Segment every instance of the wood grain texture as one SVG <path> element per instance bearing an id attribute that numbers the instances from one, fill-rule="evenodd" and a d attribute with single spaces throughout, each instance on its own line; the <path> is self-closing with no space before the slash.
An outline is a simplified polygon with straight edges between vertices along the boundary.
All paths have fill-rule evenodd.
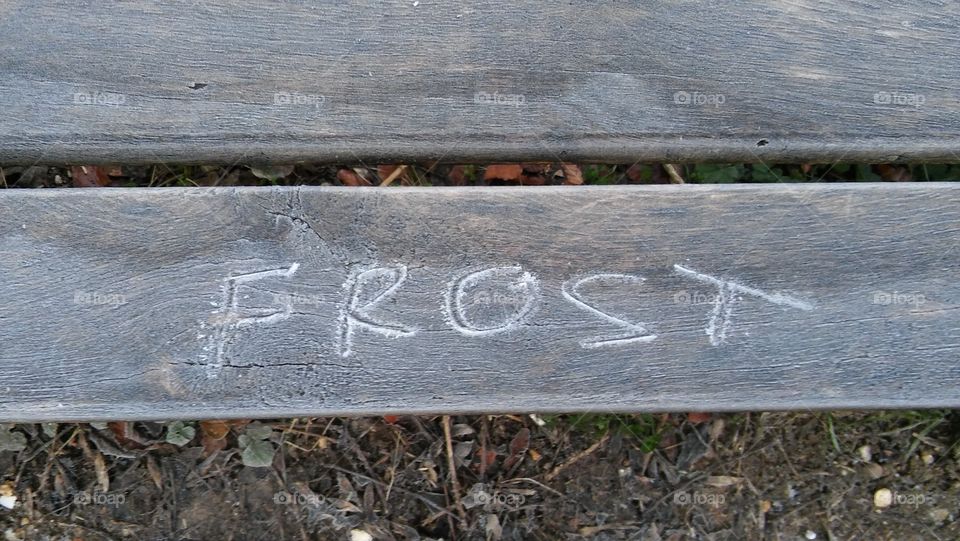
<path id="1" fill-rule="evenodd" d="M 960 251 L 960 185 L 904 184 L 457 189 L 377 189 L 301 188 L 36 190 L 0 192 L 0 421 L 257 417 L 423 412 L 731 410 L 755 409 L 960 406 Z"/>
<path id="2" fill-rule="evenodd" d="M 960 3 L 932 0 L 910 2 L 845 0 L 830 3 L 810 0 L 546 2 L 539 0 L 341 2 L 208 0 L 92 2 L 5 0 L 0 6 L 0 162 L 230 162 L 365 161 L 377 163 L 440 159 L 454 161 L 550 159 L 619 162 L 642 160 L 846 160 L 853 161 L 960 160 L 960 33 Z"/>

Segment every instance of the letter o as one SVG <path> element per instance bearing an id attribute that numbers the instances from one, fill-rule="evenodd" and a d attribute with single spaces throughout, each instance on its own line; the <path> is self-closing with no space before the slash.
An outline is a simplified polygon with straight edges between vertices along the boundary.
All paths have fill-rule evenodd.
<path id="1" fill-rule="evenodd" d="M 468 273 L 450 283 L 446 295 L 445 309 L 448 321 L 455 330 L 467 336 L 486 336 L 511 331 L 524 321 L 535 309 L 540 298 L 540 290 L 539 283 L 535 276 L 523 270 L 520 265 L 501 267 L 492 267 Z M 519 274 L 517 282 L 523 285 L 525 290 L 525 299 L 523 305 L 501 325 L 482 327 L 469 321 L 463 311 L 462 300 L 466 289 L 486 279 L 504 275 L 515 275 Z"/>

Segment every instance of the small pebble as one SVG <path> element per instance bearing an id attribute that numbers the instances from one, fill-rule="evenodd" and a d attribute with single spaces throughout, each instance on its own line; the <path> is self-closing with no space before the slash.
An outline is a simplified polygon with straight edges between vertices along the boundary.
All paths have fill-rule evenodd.
<path id="1" fill-rule="evenodd" d="M 876 491 L 874 495 L 874 506 L 878 508 L 885 508 L 890 506 L 893 502 L 893 495 L 892 491 L 886 488 L 881 488 Z"/>
<path id="2" fill-rule="evenodd" d="M 350 541 L 373 541 L 373 536 L 364 530 L 357 529 L 353 529 L 350 533 Z"/>
<path id="3" fill-rule="evenodd" d="M 870 445 L 863 445 L 858 450 L 861 459 L 865 462 L 870 462 L 872 459 L 872 451 Z"/>
<path id="4" fill-rule="evenodd" d="M 817 533 L 811 530 L 807 530 L 805 533 L 805 538 L 809 540 L 815 540 L 817 537 Z"/>
<path id="5" fill-rule="evenodd" d="M 936 459 L 931 453 L 925 452 L 923 453 L 922 453 L 921 457 L 925 465 L 932 465 L 935 461 Z"/>
<path id="6" fill-rule="evenodd" d="M 870 478 L 875 480 L 880 478 L 884 476 L 885 474 L 883 467 L 878 464 L 874 463 L 870 463 L 866 465 L 866 471 Z"/>

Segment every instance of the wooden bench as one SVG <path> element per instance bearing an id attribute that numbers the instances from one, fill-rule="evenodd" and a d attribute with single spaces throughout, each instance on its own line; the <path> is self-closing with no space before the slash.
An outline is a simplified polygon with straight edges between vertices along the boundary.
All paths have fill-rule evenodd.
<path id="1" fill-rule="evenodd" d="M 957 255 L 960 185 L 926 183 L 903 185 L 862 184 L 470 189 L 368 189 L 312 188 L 30 190 L 0 192 L 0 323 L 0 419 L 8 421 L 260 417 L 421 412 L 727 410 L 809 408 L 957 407 L 960 403 L 960 266 Z M 306 160 L 387 163 L 430 160 L 739 160 L 958 161 L 958 5 L 941 3 L 653 2 L 530 2 L 251 3 L 217 0 L 77 4 L 12 0 L 0 4 L 0 161 L 8 163 L 289 163 Z"/>

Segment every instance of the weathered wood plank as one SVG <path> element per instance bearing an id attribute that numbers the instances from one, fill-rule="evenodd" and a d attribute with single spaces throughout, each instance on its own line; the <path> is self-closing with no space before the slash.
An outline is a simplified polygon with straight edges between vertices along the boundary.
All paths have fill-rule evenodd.
<path id="1" fill-rule="evenodd" d="M 230 0 L 90 2 L 6 0 L 0 6 L 0 162 L 291 162 L 303 160 L 358 161 L 563 159 L 618 162 L 640 160 L 826 160 L 875 161 L 960 159 L 960 34 L 960 3 L 932 0 L 910 2 L 845 0 L 828 3 L 808 0 L 547 2 L 542 0 L 339 2 L 249 2 Z"/>
<path id="2" fill-rule="evenodd" d="M 874 185 L 822 185 L 457 189 L 358 189 L 312 188 L 39 190 L 0 192 L 0 420 L 242 417 L 399 412 L 634 410 L 727 410 L 805 408 L 960 406 L 960 262 L 960 186 L 948 184 Z"/>

